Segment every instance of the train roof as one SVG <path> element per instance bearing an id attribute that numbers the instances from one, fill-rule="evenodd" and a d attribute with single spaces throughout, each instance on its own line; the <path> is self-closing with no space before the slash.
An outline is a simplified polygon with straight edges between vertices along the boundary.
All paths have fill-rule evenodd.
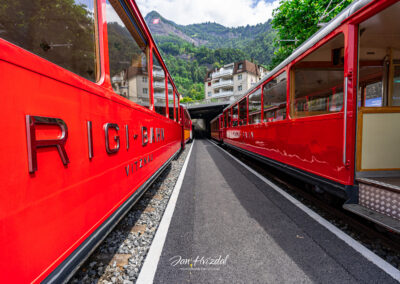
<path id="1" fill-rule="evenodd" d="M 243 95 L 238 98 L 232 103 L 223 110 L 224 111 L 240 101 L 244 97 L 264 83 L 267 80 L 281 70 L 292 61 L 298 57 L 317 43 L 334 30 L 341 25 L 343 21 L 362 8 L 374 0 L 356 0 L 352 3 L 345 9 L 337 15 L 337 16 L 327 23 L 327 25 L 319 30 L 313 35 L 292 52 L 293 53 L 272 70 L 265 75 L 260 81 L 251 88 Z"/>

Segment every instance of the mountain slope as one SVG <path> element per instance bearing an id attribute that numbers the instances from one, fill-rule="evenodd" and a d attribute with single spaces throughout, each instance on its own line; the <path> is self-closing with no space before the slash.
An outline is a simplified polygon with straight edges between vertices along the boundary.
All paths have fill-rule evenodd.
<path id="1" fill-rule="evenodd" d="M 187 25 L 179 25 L 161 16 L 158 12 L 152 11 L 145 18 L 148 25 L 170 72 L 174 79 L 180 93 L 185 96 L 187 100 L 204 98 L 204 80 L 207 70 L 212 68 L 219 67 L 225 64 L 246 59 L 265 66 L 269 64 L 274 51 L 272 43 L 276 33 L 271 29 L 270 22 L 253 26 L 246 26 L 234 28 L 229 28 L 219 24 L 207 22 L 207 23 Z"/>
<path id="2" fill-rule="evenodd" d="M 274 32 L 271 28 L 270 21 L 252 26 L 249 25 L 235 28 L 231 28 L 215 23 L 208 22 L 206 23 L 186 25 L 179 25 L 163 17 L 155 11 L 153 11 L 146 15 L 145 19 L 150 29 L 155 37 L 172 35 L 176 37 L 180 38 L 197 46 L 201 45 L 211 48 L 238 48 L 245 52 L 250 52 L 249 48 L 253 43 L 254 40 L 261 37 L 263 38 Z M 266 64 L 268 62 L 260 62 Z"/>

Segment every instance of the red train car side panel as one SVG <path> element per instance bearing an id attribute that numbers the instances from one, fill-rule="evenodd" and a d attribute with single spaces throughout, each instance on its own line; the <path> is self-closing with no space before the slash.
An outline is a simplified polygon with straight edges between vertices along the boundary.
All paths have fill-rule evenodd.
<path id="1" fill-rule="evenodd" d="M 0 82 L 4 116 L 8 119 L 0 127 L 5 139 L 0 140 L 0 151 L 2 159 L 0 181 L 2 188 L 0 192 L 0 237 L 2 241 L 0 259 L 1 283 L 21 283 L 42 281 L 138 189 L 164 165 L 181 147 L 181 126 L 176 122 L 116 95 L 110 88 L 109 75 L 103 73 L 99 83 L 92 83 L 23 49 L 0 39 Z M 32 125 L 35 116 L 62 120 L 65 124 L 65 142 L 62 146 L 69 163 L 63 163 L 63 158 L 56 146 L 36 148 L 37 169 L 33 171 L 30 165 L 32 154 L 27 152 L 30 141 L 56 141 L 63 137 L 62 127 L 55 125 Z M 103 70 L 109 63 L 101 52 Z M 89 157 L 90 140 L 92 141 L 93 157 Z M 100 24 L 100 38 L 106 37 Z M 88 122 L 91 122 L 92 132 L 88 131 Z M 100 47 L 107 52 L 107 43 Z M 29 122 L 29 115 L 31 119 L 31 128 Z"/>

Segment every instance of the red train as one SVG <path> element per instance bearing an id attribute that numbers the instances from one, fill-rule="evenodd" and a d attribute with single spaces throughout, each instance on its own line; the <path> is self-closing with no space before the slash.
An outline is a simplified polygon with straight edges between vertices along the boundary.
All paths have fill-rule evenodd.
<path id="1" fill-rule="evenodd" d="M 346 200 L 344 208 L 385 226 L 400 233 L 400 47 L 399 2 L 388 0 L 360 0 L 355 2 L 297 49 L 291 55 L 244 95 L 225 109 L 222 114 L 211 122 L 211 134 L 214 139 L 285 171 Z"/>
<path id="2" fill-rule="evenodd" d="M 183 130 L 182 134 L 183 140 L 183 147 L 184 147 L 186 143 L 187 143 L 193 139 L 192 122 L 189 112 L 186 107 L 180 106 L 182 110 L 181 112 L 182 114 L 182 120 L 183 124 L 182 130 Z"/>
<path id="3" fill-rule="evenodd" d="M 0 84 L 5 122 L 0 127 L 2 138 L 0 142 L 1 163 L 0 168 L 1 195 L 0 202 L 0 283 L 57 282 L 65 281 L 139 198 L 187 142 L 186 133 L 191 124 L 187 110 L 179 105 L 179 94 L 135 2 L 130 0 L 73 0 L 39 1 L 15 0 L 0 5 Z"/>

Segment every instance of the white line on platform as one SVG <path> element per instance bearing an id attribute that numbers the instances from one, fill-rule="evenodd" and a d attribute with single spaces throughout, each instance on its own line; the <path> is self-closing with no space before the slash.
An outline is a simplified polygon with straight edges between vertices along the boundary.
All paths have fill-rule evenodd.
<path id="1" fill-rule="evenodd" d="M 176 183 L 161 221 L 158 228 L 147 255 L 136 282 L 138 284 L 146 284 L 153 283 L 154 278 L 166 238 L 171 221 L 176 205 L 177 200 L 180 192 L 187 167 L 195 141 L 193 140 L 192 144 L 183 166 Z"/>
<path id="2" fill-rule="evenodd" d="M 360 243 L 341 230 L 319 215 L 299 201 L 280 188 L 272 182 L 248 166 L 228 152 L 220 147 L 215 143 L 211 140 L 208 140 L 213 144 L 223 151 L 241 165 L 275 190 L 307 214 L 313 219 L 337 236 L 339 238 L 366 258 L 384 271 L 396 280 L 400 282 L 400 271 Z"/>

